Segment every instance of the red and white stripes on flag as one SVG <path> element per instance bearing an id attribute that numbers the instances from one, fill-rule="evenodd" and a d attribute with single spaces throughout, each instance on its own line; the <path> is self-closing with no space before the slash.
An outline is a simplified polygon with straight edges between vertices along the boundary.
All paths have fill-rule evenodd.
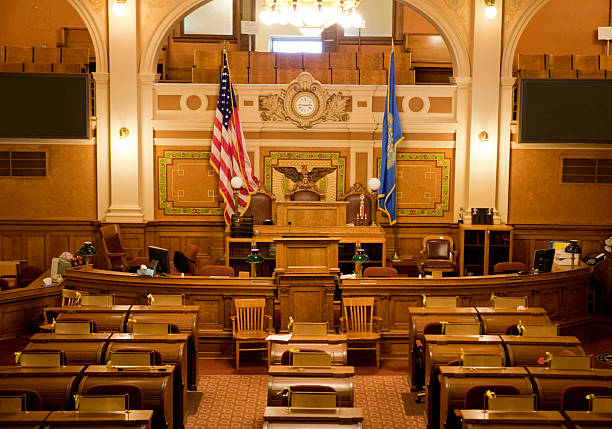
<path id="1" fill-rule="evenodd" d="M 242 214 L 249 207 L 251 194 L 257 190 L 260 180 L 255 176 L 246 150 L 246 146 L 238 115 L 238 109 L 233 87 L 231 83 L 226 51 L 223 50 L 223 66 L 220 83 L 219 95 L 213 132 L 210 161 L 219 175 L 219 190 L 225 201 L 225 211 L 224 216 L 227 224 L 231 223 L 231 216 L 235 213 Z M 232 178 L 238 176 L 243 180 L 243 186 L 239 189 L 238 210 L 236 210 L 233 192 L 230 182 Z"/>

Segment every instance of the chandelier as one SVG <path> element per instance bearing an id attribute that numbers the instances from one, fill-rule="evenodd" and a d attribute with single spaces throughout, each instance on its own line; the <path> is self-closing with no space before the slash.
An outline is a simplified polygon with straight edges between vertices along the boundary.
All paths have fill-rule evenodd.
<path id="1" fill-rule="evenodd" d="M 266 25 L 275 24 L 285 25 L 290 24 L 296 27 L 303 35 L 311 37 L 319 36 L 323 29 L 337 23 L 345 27 L 363 28 L 365 23 L 358 11 L 359 0 L 264 0 L 263 10 L 260 14 L 261 21 Z"/>

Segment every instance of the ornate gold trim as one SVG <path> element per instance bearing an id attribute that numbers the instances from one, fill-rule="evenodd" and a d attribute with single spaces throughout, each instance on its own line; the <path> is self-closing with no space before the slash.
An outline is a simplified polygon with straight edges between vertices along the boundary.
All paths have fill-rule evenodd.
<path id="1" fill-rule="evenodd" d="M 304 129 L 310 128 L 318 123 L 326 121 L 344 122 L 348 121 L 347 105 L 349 98 L 343 96 L 341 92 L 332 93 L 324 89 L 320 83 L 308 72 L 301 72 L 295 80 L 288 84 L 287 89 L 275 94 L 260 97 L 259 101 L 262 121 L 289 121 Z M 306 93 L 312 96 L 316 106 L 312 113 L 306 116 L 299 114 L 295 108 L 295 100 Z"/>

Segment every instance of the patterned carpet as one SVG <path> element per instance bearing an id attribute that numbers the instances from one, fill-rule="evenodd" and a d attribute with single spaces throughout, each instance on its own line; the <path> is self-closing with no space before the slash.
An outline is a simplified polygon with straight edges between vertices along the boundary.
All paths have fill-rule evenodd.
<path id="1" fill-rule="evenodd" d="M 198 389 L 202 396 L 196 413 L 188 417 L 185 429 L 213 429 L 220 428 L 243 429 L 258 429 L 263 427 L 263 413 L 266 405 L 268 376 L 260 375 L 205 375 L 200 377 Z M 363 408 L 365 418 L 363 424 L 363 429 L 403 429 L 408 427 L 417 429 L 425 427 L 423 416 L 423 406 L 415 403 L 409 391 L 406 376 L 354 376 L 355 406 Z M 406 399 L 406 394 L 410 394 L 410 399 L 402 401 L 402 395 Z"/>

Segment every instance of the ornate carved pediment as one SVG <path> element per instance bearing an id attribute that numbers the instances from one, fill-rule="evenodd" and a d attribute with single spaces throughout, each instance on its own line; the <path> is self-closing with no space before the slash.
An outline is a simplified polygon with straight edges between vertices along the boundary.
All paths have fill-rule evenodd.
<path id="1" fill-rule="evenodd" d="M 329 121 L 344 122 L 348 121 L 348 114 L 346 109 L 349 98 L 343 96 L 341 92 L 333 93 L 325 90 L 319 82 L 314 79 L 310 73 L 302 72 L 295 80 L 288 84 L 287 89 L 275 94 L 260 97 L 260 103 L 261 117 L 263 121 L 289 121 L 304 129 L 310 128 L 320 122 Z"/>

